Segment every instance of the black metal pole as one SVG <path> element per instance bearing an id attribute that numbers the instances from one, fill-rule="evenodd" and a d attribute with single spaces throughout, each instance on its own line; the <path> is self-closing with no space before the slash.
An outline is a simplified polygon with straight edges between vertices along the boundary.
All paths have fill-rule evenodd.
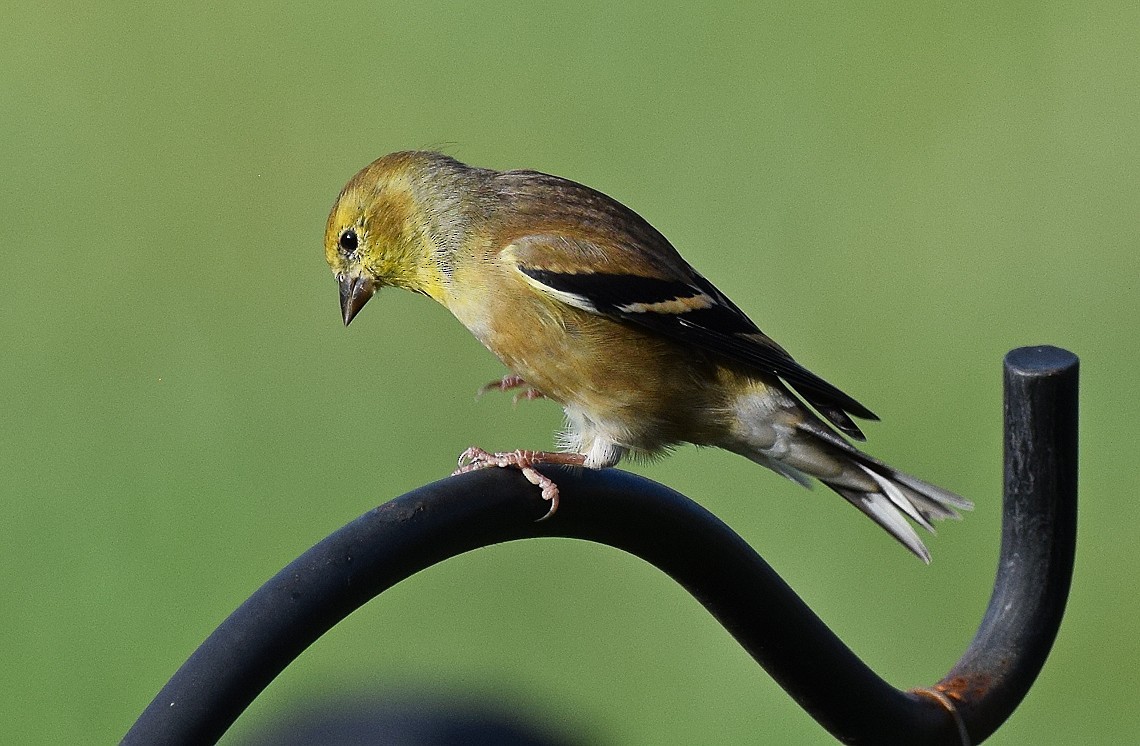
<path id="1" fill-rule="evenodd" d="M 1069 593 L 1076 548 L 1078 452 L 1078 387 L 1079 361 L 1074 354 L 1051 346 L 1015 349 L 1006 356 L 1004 370 L 1005 403 L 1004 408 L 1005 448 L 1003 524 L 999 566 L 991 599 L 977 634 L 962 658 L 933 690 L 944 694 L 954 702 L 975 743 L 997 730 L 1013 711 L 1008 702 L 1019 703 L 1035 681 L 1055 640 Z"/>
<path id="2" fill-rule="evenodd" d="M 882 680 L 853 654 L 738 535 L 694 502 L 656 483 L 620 471 L 554 470 L 562 495 L 561 508 L 553 520 L 536 523 L 548 506 L 516 471 L 492 469 L 439 481 L 379 506 L 323 540 L 262 586 L 205 641 L 159 693 L 124 738 L 126 744 L 198 744 L 216 741 L 277 674 L 328 629 L 380 592 L 435 563 L 476 548 L 510 540 L 547 536 L 577 537 L 621 548 L 659 567 L 692 593 L 817 721 L 845 743 L 917 743 L 958 746 L 966 737 L 979 744 L 1015 710 L 1040 670 L 1060 624 L 1072 570 L 1076 526 L 1077 358 L 1057 348 L 1022 348 L 1006 358 L 1006 472 L 1002 551 L 991 605 L 972 644 L 948 676 L 929 690 L 899 691 Z"/>

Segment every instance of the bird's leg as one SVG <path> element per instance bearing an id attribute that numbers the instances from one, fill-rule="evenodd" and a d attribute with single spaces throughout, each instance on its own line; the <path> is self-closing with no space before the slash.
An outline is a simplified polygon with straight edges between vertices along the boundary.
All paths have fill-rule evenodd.
<path id="1" fill-rule="evenodd" d="M 491 391 L 506 391 L 516 388 L 525 387 L 525 390 L 515 394 L 512 400 L 516 405 L 520 400 L 533 400 L 547 397 L 535 388 L 529 386 L 521 376 L 510 374 L 499 380 L 490 382 L 478 389 L 477 398 Z"/>
<path id="2" fill-rule="evenodd" d="M 539 520 L 545 520 L 555 513 L 559 504 L 559 491 L 557 485 L 548 477 L 539 472 L 533 467 L 538 464 L 552 464 L 582 466 L 585 460 L 585 454 L 569 453 L 558 453 L 523 450 L 509 452 L 491 453 L 473 446 L 463 452 L 458 461 L 458 467 L 451 476 L 488 468 L 517 468 L 529 482 L 540 488 L 542 498 L 550 503 L 549 511 Z"/>

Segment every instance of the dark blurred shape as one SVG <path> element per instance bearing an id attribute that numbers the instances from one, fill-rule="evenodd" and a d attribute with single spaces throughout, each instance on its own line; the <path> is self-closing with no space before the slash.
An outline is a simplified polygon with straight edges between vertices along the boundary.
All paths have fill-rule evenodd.
<path id="1" fill-rule="evenodd" d="M 555 729 L 532 721 L 526 716 L 505 707 L 467 698 L 450 698 L 433 695 L 412 696 L 405 692 L 398 700 L 388 697 L 339 697 L 297 706 L 295 713 L 267 725 L 242 741 L 245 746 L 490 746 L 581 746 L 588 741 L 554 733 Z M 598 743 L 592 736 L 588 743 Z"/>

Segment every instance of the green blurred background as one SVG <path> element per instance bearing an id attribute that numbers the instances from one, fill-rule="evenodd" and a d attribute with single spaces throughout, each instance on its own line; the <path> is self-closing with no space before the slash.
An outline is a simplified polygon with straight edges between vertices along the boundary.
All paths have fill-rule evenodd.
<path id="1" fill-rule="evenodd" d="M 341 185 L 359 168 L 389 150 L 432 147 L 481 166 L 537 168 L 591 184 L 635 208 L 801 361 L 870 405 L 885 421 L 868 427 L 873 453 L 976 500 L 977 510 L 930 541 L 935 563 L 926 568 L 827 490 L 805 491 L 731 454 L 687 448 L 658 463 L 630 467 L 696 498 L 745 536 L 867 662 L 901 688 L 933 683 L 965 649 L 988 598 L 999 537 L 1001 358 L 1010 347 L 1049 342 L 1082 356 L 1082 523 L 1075 585 L 1058 643 L 1036 686 L 992 744 L 1125 742 L 1140 728 L 1133 685 L 1139 658 L 1135 488 L 1137 399 L 1120 387 L 1140 363 L 1136 347 L 1140 179 L 1140 7 L 1135 3 L 999 3 L 916 9 L 913 3 L 804 4 L 578 3 L 567 9 L 527 3 L 221 3 L 60 5 L 8 2 L 0 35 L 0 201 L 4 422 L 0 437 L 3 681 L 0 726 L 13 742 L 115 742 L 183 660 L 238 603 L 299 552 L 375 504 L 446 474 L 464 447 L 549 447 L 561 416 L 554 404 L 472 395 L 503 370 L 441 307 L 414 295 L 386 291 L 345 331 L 321 247 L 325 216 Z M 610 548 L 551 539 L 491 548 L 450 561 L 402 583 L 337 627 L 275 681 L 228 735 L 231 743 L 311 698 L 343 692 L 466 691 L 590 740 L 627 744 L 831 741 L 694 600 L 653 569 Z"/>

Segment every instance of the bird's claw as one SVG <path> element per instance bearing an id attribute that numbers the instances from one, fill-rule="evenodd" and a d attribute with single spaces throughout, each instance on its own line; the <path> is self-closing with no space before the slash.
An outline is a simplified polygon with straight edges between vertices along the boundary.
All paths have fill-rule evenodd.
<path id="1" fill-rule="evenodd" d="M 584 462 L 584 456 L 580 454 L 550 453 L 538 451 L 517 450 L 510 452 L 488 452 L 472 445 L 459 456 L 457 467 L 452 476 L 488 468 L 517 468 L 529 482 L 540 489 L 542 498 L 550 503 L 549 511 L 537 521 L 546 520 L 557 511 L 559 504 L 559 489 L 554 481 L 534 468 L 535 464 L 547 463 L 582 466 Z"/>

